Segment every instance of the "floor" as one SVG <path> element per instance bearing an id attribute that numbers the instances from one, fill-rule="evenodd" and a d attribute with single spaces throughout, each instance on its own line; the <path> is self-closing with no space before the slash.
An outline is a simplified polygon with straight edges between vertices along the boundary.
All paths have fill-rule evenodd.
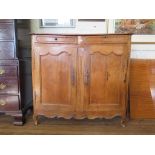
<path id="1" fill-rule="evenodd" d="M 12 123 L 12 118 L 9 116 L 0 115 L 0 135 L 136 135 L 155 134 L 155 120 L 130 120 L 125 128 L 123 128 L 120 124 L 120 118 L 115 118 L 111 120 L 100 119 L 90 120 L 85 119 L 83 120 L 78 120 L 70 119 L 72 120 L 58 119 L 51 119 L 42 117 L 40 118 L 40 122 L 38 126 L 35 126 L 32 118 L 32 114 L 29 114 L 26 119 L 26 123 L 22 126 L 14 126 Z"/>

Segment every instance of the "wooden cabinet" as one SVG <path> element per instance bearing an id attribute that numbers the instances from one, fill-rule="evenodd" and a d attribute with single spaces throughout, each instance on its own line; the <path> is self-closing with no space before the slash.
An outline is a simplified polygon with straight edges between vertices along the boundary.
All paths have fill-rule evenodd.
<path id="1" fill-rule="evenodd" d="M 20 94 L 19 77 L 19 62 L 16 56 L 16 46 L 15 27 L 15 21 L 10 19 L 11 20 L 0 20 L 0 113 L 2 113 L 13 116 L 14 118 L 14 124 L 17 125 L 21 125 L 23 124 L 22 119 L 22 115 L 20 98 Z"/>
<path id="2" fill-rule="evenodd" d="M 65 35 L 36 35 L 38 34 L 32 36 L 32 60 L 33 82 L 34 110 L 34 120 L 37 125 L 37 115 L 44 115 L 48 117 L 63 117 L 68 119 L 73 117 L 78 119 L 87 118 L 91 119 L 96 118 L 111 118 L 117 116 L 121 116 L 124 123 L 126 118 L 128 103 L 128 72 L 130 49 L 130 35 Z"/>
<path id="3" fill-rule="evenodd" d="M 18 51 L 17 55 L 19 60 L 20 71 L 19 69 L 20 75 L 20 82 L 21 92 L 20 90 L 21 96 L 22 110 L 23 113 L 26 117 L 26 113 L 33 108 L 32 107 L 32 75 L 31 58 L 31 38 L 29 34 L 30 30 L 30 19 L 17 19 L 16 21 L 16 25 L 17 31 L 16 35 L 18 39 Z"/>

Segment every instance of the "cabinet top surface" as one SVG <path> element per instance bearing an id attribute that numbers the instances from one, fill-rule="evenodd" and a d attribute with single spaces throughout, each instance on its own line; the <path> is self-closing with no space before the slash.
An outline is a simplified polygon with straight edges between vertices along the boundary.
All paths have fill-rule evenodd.
<path id="1" fill-rule="evenodd" d="M 54 33 L 56 34 L 52 33 L 31 33 L 31 35 L 55 35 L 68 36 L 99 36 L 112 35 L 133 35 L 131 33 L 119 34 L 114 33 L 106 34 L 64 34 L 60 33 L 62 34 Z"/>

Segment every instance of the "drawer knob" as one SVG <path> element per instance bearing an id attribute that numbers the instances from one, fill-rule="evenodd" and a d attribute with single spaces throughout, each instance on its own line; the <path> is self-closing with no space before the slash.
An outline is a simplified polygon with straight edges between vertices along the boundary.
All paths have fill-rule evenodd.
<path id="1" fill-rule="evenodd" d="M 1 99 L 0 102 L 1 107 L 2 106 L 6 105 L 6 101 L 5 101 Z"/>
<path id="2" fill-rule="evenodd" d="M 2 83 L 0 85 L 0 90 L 2 90 L 6 88 L 6 85 Z"/>
<path id="3" fill-rule="evenodd" d="M 5 71 L 4 69 L 0 69 L 0 75 L 2 75 L 6 72 Z"/>
<path id="4" fill-rule="evenodd" d="M 56 38 L 53 40 L 57 41 L 59 39 Z"/>

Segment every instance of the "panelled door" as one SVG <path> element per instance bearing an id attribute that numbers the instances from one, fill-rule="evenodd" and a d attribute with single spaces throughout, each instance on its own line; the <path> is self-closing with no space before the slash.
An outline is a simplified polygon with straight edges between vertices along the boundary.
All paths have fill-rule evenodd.
<path id="1" fill-rule="evenodd" d="M 84 62 L 80 65 L 79 66 L 79 75 L 81 72 L 80 88 L 78 88 L 82 91 L 80 99 L 81 103 L 81 107 L 83 105 L 84 110 L 86 113 L 86 115 L 91 115 L 95 117 L 95 115 L 100 116 L 98 115 L 105 116 L 120 115 L 121 111 L 121 106 L 122 102 L 121 95 L 123 95 L 122 90 L 123 90 L 125 74 L 126 67 L 125 62 L 123 57 L 126 57 L 123 53 L 125 46 L 119 45 L 120 44 L 113 45 L 109 44 L 105 44 L 103 45 L 94 45 L 86 46 L 82 48 L 79 49 L 78 54 L 81 55 L 83 54 L 83 60 L 81 56 L 81 60 L 79 59 L 79 64 L 81 64 L 80 61 Z"/>
<path id="2" fill-rule="evenodd" d="M 36 109 L 41 109 L 45 111 L 47 111 L 51 110 L 52 114 L 56 113 L 56 114 L 68 112 L 74 113 L 76 102 L 76 63 L 77 51 L 77 47 L 73 45 L 66 45 L 58 44 L 60 45 L 54 44 L 38 44 L 35 49 L 33 58 L 36 58 L 33 60 L 34 68 L 34 82 L 33 82 L 35 86 L 32 88 L 35 88 L 34 92 L 36 93 Z"/>

